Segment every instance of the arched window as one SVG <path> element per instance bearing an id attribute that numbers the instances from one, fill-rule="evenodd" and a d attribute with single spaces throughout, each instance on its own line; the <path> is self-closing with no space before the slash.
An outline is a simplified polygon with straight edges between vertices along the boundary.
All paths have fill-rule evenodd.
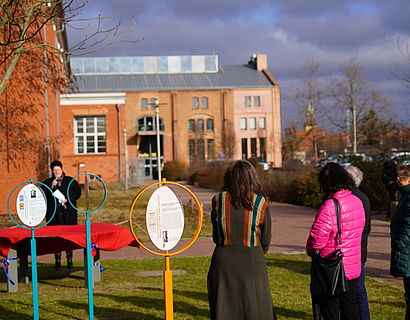
<path id="1" fill-rule="evenodd" d="M 188 131 L 190 132 L 194 132 L 195 130 L 195 120 L 191 119 L 189 119 L 188 122 Z"/>
<path id="2" fill-rule="evenodd" d="M 151 116 L 145 116 L 147 117 L 139 118 L 137 121 L 137 125 L 138 131 L 143 132 L 155 132 L 156 130 L 156 121 L 155 117 Z M 159 121 L 159 127 L 160 131 L 164 131 L 164 126 L 163 119 L 160 118 Z"/>
<path id="3" fill-rule="evenodd" d="M 206 122 L 207 130 L 208 131 L 213 131 L 214 129 L 214 124 L 213 119 L 207 119 L 207 124 Z"/>
<path id="4" fill-rule="evenodd" d="M 197 122 L 197 131 L 201 132 L 204 131 L 204 120 L 202 119 L 198 119 Z"/>
<path id="5" fill-rule="evenodd" d="M 148 108 L 148 100 L 146 98 L 142 98 L 141 101 L 141 110 L 147 110 Z"/>
<path id="6" fill-rule="evenodd" d="M 208 108 L 208 98 L 206 97 L 202 97 L 201 100 L 201 107 L 205 109 L 206 108 Z"/>
<path id="7" fill-rule="evenodd" d="M 199 106 L 199 98 L 197 97 L 193 97 L 192 100 L 192 107 L 193 109 L 197 109 Z"/>

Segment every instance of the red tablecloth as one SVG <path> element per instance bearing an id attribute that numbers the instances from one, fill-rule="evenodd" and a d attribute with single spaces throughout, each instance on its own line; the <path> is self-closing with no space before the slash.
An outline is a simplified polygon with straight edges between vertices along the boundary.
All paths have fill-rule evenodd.
<path id="1" fill-rule="evenodd" d="M 61 251 L 72 250 L 86 247 L 86 229 L 85 225 L 66 225 L 62 226 L 48 226 L 35 230 L 35 234 L 37 251 L 37 255 L 47 254 Z M 138 244 L 133 237 L 130 230 L 126 227 L 104 223 L 91 223 L 91 243 L 97 245 L 100 250 L 112 251 L 120 249 L 128 245 L 138 247 Z M 6 258 L 12 246 L 27 238 L 31 238 L 31 230 L 29 230 L 18 227 L 10 229 L 0 229 L 0 255 Z"/>

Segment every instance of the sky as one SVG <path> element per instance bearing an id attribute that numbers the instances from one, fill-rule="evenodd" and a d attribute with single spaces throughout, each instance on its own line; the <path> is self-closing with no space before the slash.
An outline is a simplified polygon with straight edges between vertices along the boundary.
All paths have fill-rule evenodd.
<path id="1" fill-rule="evenodd" d="M 308 59 L 313 59 L 320 63 L 321 74 L 326 78 L 339 74 L 339 67 L 355 56 L 364 69 L 367 77 L 374 87 L 391 100 L 395 117 L 410 125 L 410 95 L 404 95 L 403 83 L 393 76 L 392 71 L 410 75 L 410 60 L 406 61 L 397 48 L 396 43 L 398 39 L 410 41 L 410 0 L 308 0 L 119 0 L 89 0 L 77 18 L 95 18 L 101 10 L 102 16 L 112 17 L 103 21 L 106 27 L 121 21 L 121 30 L 127 30 L 128 26 L 132 25 L 128 38 L 141 41 L 129 43 L 124 42 L 115 44 L 88 56 L 139 56 L 217 54 L 220 64 L 246 64 L 253 53 L 263 53 L 268 55 L 268 68 L 279 82 L 282 91 L 282 123 L 285 128 L 299 115 L 297 108 L 286 99 L 292 88 L 297 84 L 295 73 L 299 71 Z M 90 25 L 84 30 L 68 29 L 69 40 L 74 43 L 86 34 L 92 33 L 94 21 L 82 22 L 83 27 Z"/>

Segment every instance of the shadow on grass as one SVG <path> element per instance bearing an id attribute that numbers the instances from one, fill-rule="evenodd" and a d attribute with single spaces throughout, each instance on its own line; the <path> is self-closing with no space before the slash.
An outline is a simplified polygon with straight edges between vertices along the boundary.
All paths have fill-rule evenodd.
<path id="1" fill-rule="evenodd" d="M 305 312 L 301 311 L 297 311 L 286 308 L 274 306 L 274 311 L 277 318 L 280 319 L 283 317 L 298 319 L 310 319 L 312 318 L 312 314 Z"/>
<path id="2" fill-rule="evenodd" d="M 207 292 L 191 291 L 183 290 L 173 289 L 174 296 L 175 295 L 185 296 L 185 297 L 194 299 L 206 302 L 207 304 L 208 300 L 208 297 Z M 158 291 L 162 292 L 164 290 L 163 289 L 148 287 L 139 287 L 137 288 L 141 290 L 152 291 Z"/>
<path id="3" fill-rule="evenodd" d="M 28 320 L 33 318 L 33 317 L 30 313 L 30 315 L 20 313 L 15 311 L 9 310 L 0 306 L 0 311 L 1 319 L 18 320 Z"/>
<path id="4" fill-rule="evenodd" d="M 164 318 L 162 318 L 152 315 L 140 312 L 121 309 L 115 307 L 111 308 L 107 307 L 103 307 L 96 305 L 94 308 L 94 315 L 100 319 L 112 319 L 123 320 L 127 319 L 150 320 L 160 320 Z M 82 303 L 81 304 L 77 302 L 75 303 L 67 301 L 60 301 L 60 304 L 68 308 L 75 309 L 73 310 L 82 309 L 88 313 L 88 304 Z M 124 303 L 127 299 L 127 297 L 124 297 Z M 162 304 L 162 311 L 163 309 L 163 302 Z M 70 320 L 70 317 L 66 318 Z"/>
<path id="5" fill-rule="evenodd" d="M 117 302 L 121 304 L 132 304 L 139 307 L 143 306 L 144 308 L 163 312 L 164 308 L 164 302 L 163 298 L 142 297 L 138 296 L 119 296 L 107 294 L 95 294 L 95 295 L 103 298 L 107 298 Z M 177 313 L 189 315 L 193 317 L 197 316 L 208 317 L 209 313 L 208 309 L 203 309 L 196 306 L 187 302 L 179 301 L 174 297 L 174 312 Z M 192 293 L 187 291 L 183 293 L 185 293 L 187 297 L 192 297 Z M 162 289 L 150 288 L 149 290 L 162 292 Z M 138 288 L 142 290 L 148 290 L 145 288 Z M 197 291 L 195 294 L 199 294 Z"/>
<path id="6" fill-rule="evenodd" d="M 311 262 L 309 261 L 304 261 L 298 260 L 298 261 L 287 259 L 282 257 L 278 258 L 272 257 L 267 257 L 266 261 L 267 267 L 276 267 L 286 269 L 293 272 L 308 275 L 310 274 L 310 270 Z"/>

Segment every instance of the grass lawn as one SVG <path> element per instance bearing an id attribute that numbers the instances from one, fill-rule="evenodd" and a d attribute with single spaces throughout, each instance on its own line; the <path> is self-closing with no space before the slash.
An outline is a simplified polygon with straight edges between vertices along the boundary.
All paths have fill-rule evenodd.
<path id="1" fill-rule="evenodd" d="M 142 276 L 142 271 L 164 270 L 164 259 L 144 259 L 142 260 L 107 260 L 102 262 L 106 270 L 102 275 L 102 281 L 96 284 L 94 291 L 95 319 L 109 319 L 122 320 L 129 319 L 148 320 L 164 319 L 162 280 L 162 276 Z M 311 311 L 309 289 L 309 259 L 304 255 L 269 254 L 267 260 L 272 296 L 278 319 L 311 319 Z M 39 302 L 41 319 L 88 319 L 87 290 L 84 286 L 83 272 L 80 264 L 71 270 L 67 269 L 54 270 L 51 264 L 39 264 Z M 206 276 L 210 261 L 209 256 L 199 258 L 171 258 L 171 268 L 175 273 L 173 277 L 174 301 L 174 319 L 209 319 L 206 285 Z M 403 319 L 405 306 L 401 287 L 394 282 L 367 277 L 367 284 L 372 319 L 386 320 Z M 5 293 L 6 287 L 4 280 L 0 285 L 0 319 L 19 320 L 32 319 L 32 307 L 31 286 L 20 284 L 20 293 Z M 186 274 L 176 274 L 176 270 L 185 270 Z"/>

